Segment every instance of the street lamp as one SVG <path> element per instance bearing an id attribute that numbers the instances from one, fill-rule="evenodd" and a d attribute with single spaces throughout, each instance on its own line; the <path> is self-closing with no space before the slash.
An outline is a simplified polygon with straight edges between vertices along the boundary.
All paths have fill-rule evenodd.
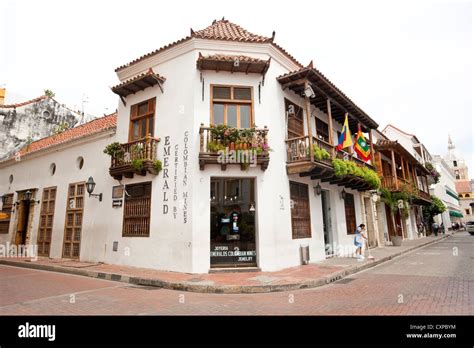
<path id="1" fill-rule="evenodd" d="M 7 203 L 8 197 L 5 193 L 1 198 L 2 198 L 2 207 Z"/>
<path id="2" fill-rule="evenodd" d="M 317 185 L 313 187 L 315 195 L 320 196 L 318 195 L 322 195 L 321 194 L 322 189 L 320 183 L 319 185 L 319 181 Z"/>
<path id="3" fill-rule="evenodd" d="M 315 94 L 312 88 L 308 85 L 304 91 L 304 95 L 308 98 L 314 98 L 315 96 Z"/>
<path id="4" fill-rule="evenodd" d="M 375 203 L 380 199 L 378 198 L 380 198 L 377 190 L 371 190 L 370 192 L 372 201 Z"/>
<path id="5" fill-rule="evenodd" d="M 27 190 L 24 194 L 24 199 L 22 199 L 28 203 L 40 203 L 40 200 L 36 200 L 32 199 L 32 192 L 29 190 Z"/>
<path id="6" fill-rule="evenodd" d="M 90 176 L 87 181 L 86 184 L 86 189 L 89 194 L 89 197 L 97 197 L 99 200 L 100 203 L 102 200 L 102 193 L 98 194 L 94 194 L 93 192 L 95 188 L 96 184 L 92 176 Z"/>
<path id="7" fill-rule="evenodd" d="M 340 194 L 340 198 L 343 200 L 345 200 L 346 196 L 346 191 L 343 189 Z"/>

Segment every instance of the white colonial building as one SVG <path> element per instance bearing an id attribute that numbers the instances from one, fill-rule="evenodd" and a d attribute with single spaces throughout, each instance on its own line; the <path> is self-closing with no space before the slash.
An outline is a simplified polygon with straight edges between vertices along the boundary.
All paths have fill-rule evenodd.
<path id="1" fill-rule="evenodd" d="M 459 196 L 456 190 L 455 179 L 454 173 L 446 162 L 441 156 L 435 155 L 433 158 L 433 164 L 438 172 L 441 174 L 439 182 L 430 186 L 430 192 L 441 200 L 446 207 L 445 212 L 435 217 L 435 221 L 439 224 L 443 223 L 446 230 L 452 226 L 452 223 L 461 221 L 462 214 Z"/>
<path id="2" fill-rule="evenodd" d="M 374 168 L 358 158 L 354 152 L 336 151 L 335 146 L 347 114 L 352 135 L 360 128 L 366 135 L 372 155 L 372 131 L 379 126 L 311 64 L 305 67 L 275 42 L 274 35 L 267 37 L 253 34 L 223 18 L 203 30 L 191 31 L 189 36 L 141 57 L 116 69 L 120 83 L 111 89 L 119 96 L 118 113 L 83 125 L 79 133 L 63 132 L 68 141 L 62 142 L 53 137 L 44 139 L 38 150 L 25 149 L 20 161 L 12 158 L 0 164 L 0 194 L 5 195 L 3 210 L 13 212 L 7 224 L 4 220 L 0 242 L 45 244 L 45 237 L 49 247 L 40 247 L 41 255 L 193 273 L 205 273 L 214 268 L 257 267 L 264 271 L 272 271 L 301 264 L 301 247 L 309 247 L 310 261 L 317 261 L 333 255 L 346 255 L 353 250 L 353 235 L 357 225 L 364 222 L 368 225 L 369 237 L 377 241 L 378 227 L 369 192 L 373 186 L 360 176 L 337 173 L 332 160 L 337 159 L 356 164 L 360 168 Z M 94 178 L 95 186 L 91 197 L 86 191 L 88 177 Z"/>
<path id="3" fill-rule="evenodd" d="M 473 215 L 474 213 L 474 180 L 469 178 L 469 169 L 465 160 L 456 147 L 450 136 L 448 137 L 448 151 L 444 157 L 446 162 L 451 169 L 454 175 L 456 190 L 459 195 L 461 212 L 462 218 L 458 214 L 454 214 L 464 222 L 471 221 L 474 219 Z"/>

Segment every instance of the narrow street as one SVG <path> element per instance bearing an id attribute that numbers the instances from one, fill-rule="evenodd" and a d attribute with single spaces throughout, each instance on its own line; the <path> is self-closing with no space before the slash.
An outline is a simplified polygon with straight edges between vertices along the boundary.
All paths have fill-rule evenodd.
<path id="1" fill-rule="evenodd" d="M 0 315 L 125 315 L 130 314 L 153 315 L 349 315 L 407 315 L 414 314 L 474 315 L 474 237 L 465 232 L 460 232 L 447 239 L 416 250 L 390 261 L 332 284 L 314 289 L 262 294 L 206 294 L 174 291 L 151 287 L 146 287 L 71 275 L 5 266 L 0 266 Z"/>

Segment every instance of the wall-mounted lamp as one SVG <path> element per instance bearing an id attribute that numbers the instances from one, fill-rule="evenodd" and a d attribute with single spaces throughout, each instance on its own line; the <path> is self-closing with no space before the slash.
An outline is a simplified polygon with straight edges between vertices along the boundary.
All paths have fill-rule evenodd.
<path id="1" fill-rule="evenodd" d="M 321 193 L 322 189 L 320 183 L 319 185 L 319 181 L 317 185 L 313 187 L 314 191 L 314 194 L 318 196 L 322 194 Z"/>
<path id="2" fill-rule="evenodd" d="M 371 190 L 370 192 L 372 201 L 375 203 L 379 200 L 380 197 L 378 191 L 376 190 Z"/>
<path id="3" fill-rule="evenodd" d="M 343 189 L 340 194 L 340 198 L 343 200 L 345 200 L 346 196 L 346 191 Z"/>
<path id="4" fill-rule="evenodd" d="M 315 96 L 315 94 L 312 88 L 310 87 L 312 86 L 307 86 L 305 90 L 304 91 L 304 95 L 308 98 L 314 98 Z"/>
<path id="5" fill-rule="evenodd" d="M 89 177 L 86 183 L 86 189 L 89 194 L 89 197 L 97 197 L 101 203 L 103 194 L 102 193 L 96 194 L 93 193 L 93 192 L 95 188 L 96 184 L 93 179 L 93 177 Z"/>
<path id="6" fill-rule="evenodd" d="M 27 190 L 24 194 L 24 198 L 23 200 L 29 203 L 38 203 L 39 205 L 40 201 L 41 200 L 36 200 L 32 199 L 32 192 L 29 190 Z"/>
<path id="7" fill-rule="evenodd" d="M 2 202 L 2 207 L 6 204 L 8 199 L 8 195 L 5 194 L 1 196 Z"/>

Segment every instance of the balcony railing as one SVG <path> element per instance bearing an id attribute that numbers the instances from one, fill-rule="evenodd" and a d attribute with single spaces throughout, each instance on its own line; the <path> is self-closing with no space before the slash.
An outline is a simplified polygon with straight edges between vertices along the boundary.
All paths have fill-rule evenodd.
<path id="1" fill-rule="evenodd" d="M 418 194 L 420 197 L 425 199 L 431 201 L 431 197 L 430 194 L 425 192 L 421 190 L 418 190 Z"/>
<path id="2" fill-rule="evenodd" d="M 399 177 L 394 177 L 390 175 L 384 175 L 381 180 L 382 186 L 384 188 L 391 191 L 404 191 L 428 200 L 431 200 L 430 194 L 420 189 L 415 185 L 414 186 L 413 181 L 409 180 Z"/>
<path id="3" fill-rule="evenodd" d="M 291 138 L 285 140 L 287 153 L 287 163 L 303 162 L 310 161 L 311 157 L 310 152 L 310 147 L 309 136 L 301 136 L 299 137 Z M 333 158 L 352 160 L 361 165 L 372 167 L 370 163 L 365 162 L 345 151 L 336 151 L 334 146 L 327 142 L 319 138 L 313 137 L 313 146 L 315 145 L 321 149 L 325 150 L 330 154 L 329 158 L 320 160 L 314 159 L 316 161 L 330 164 Z"/>
<path id="4" fill-rule="evenodd" d="M 212 131 L 212 127 L 208 127 L 201 124 L 199 132 L 200 141 L 199 164 L 201 170 L 204 170 L 206 164 L 219 164 L 222 170 L 226 170 L 227 165 L 240 165 L 243 170 L 260 164 L 261 170 L 266 170 L 268 166 L 270 157 L 267 135 L 269 130 L 266 126 L 262 129 L 255 129 L 252 139 L 241 139 L 234 142 L 230 142 L 226 140 L 216 138 Z"/>
<path id="5" fill-rule="evenodd" d="M 157 150 L 159 139 L 147 136 L 148 137 L 127 143 L 120 144 L 120 150 L 111 156 L 111 165 L 109 171 L 110 175 L 119 180 L 124 176 L 128 178 L 132 178 L 134 174 L 145 175 L 147 171 L 152 174 L 158 174 L 156 163 L 157 159 Z"/>

